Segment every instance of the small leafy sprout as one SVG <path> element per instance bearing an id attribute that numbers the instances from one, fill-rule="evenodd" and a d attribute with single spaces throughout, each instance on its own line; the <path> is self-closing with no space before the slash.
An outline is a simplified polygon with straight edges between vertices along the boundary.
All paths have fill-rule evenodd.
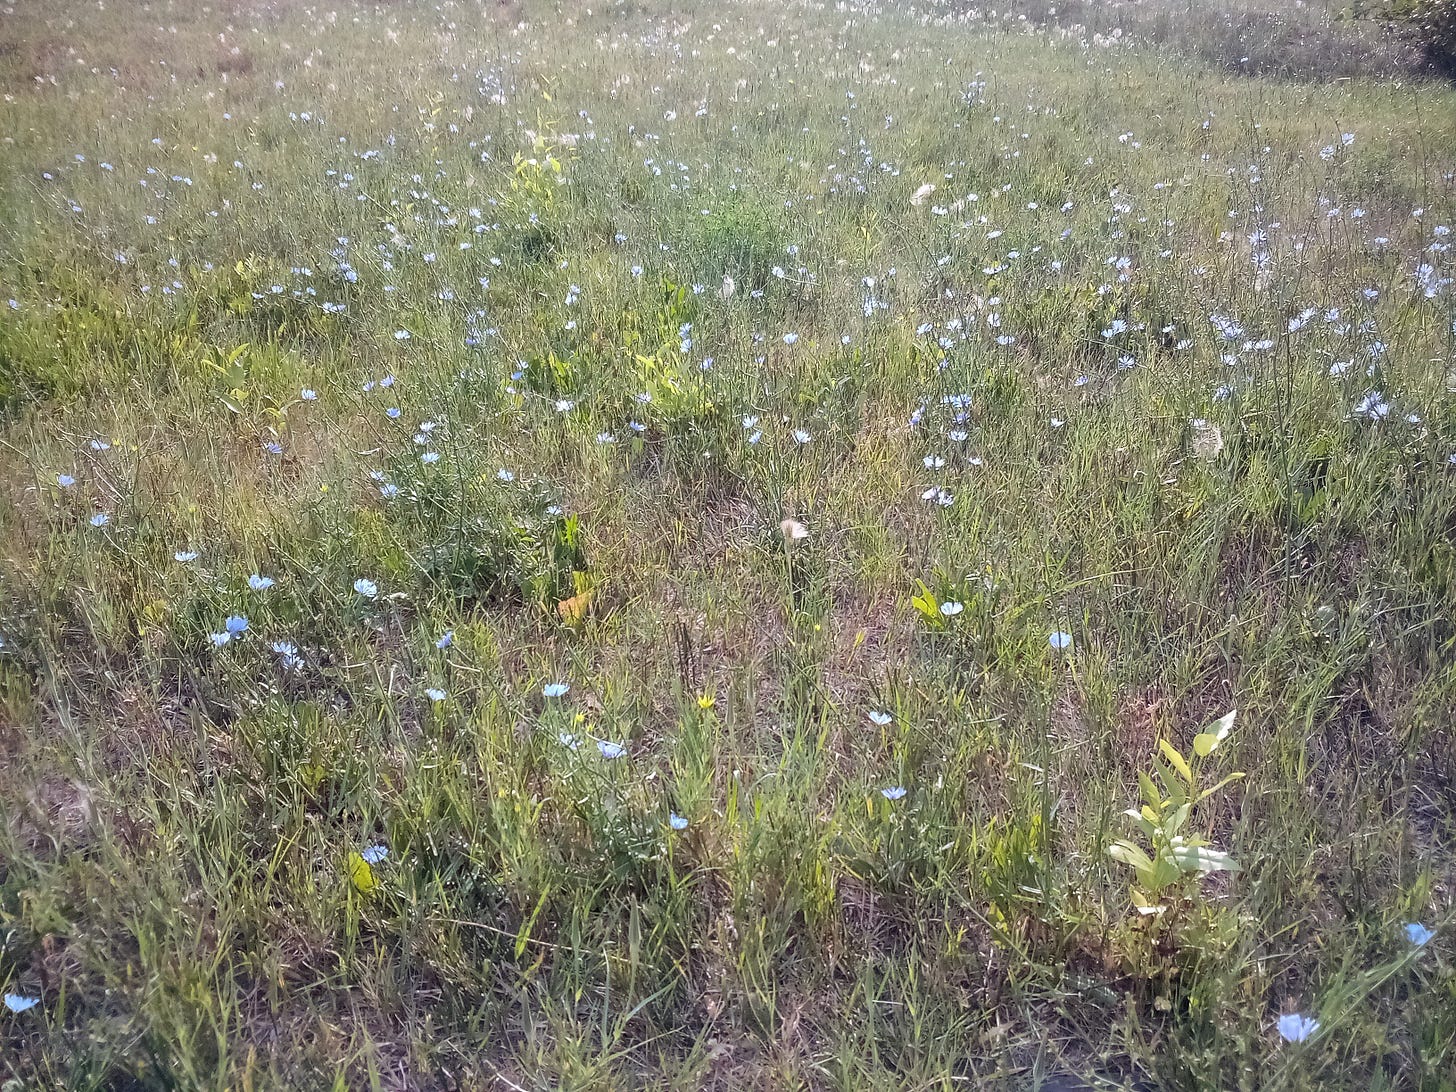
<path id="1" fill-rule="evenodd" d="M 875 725 L 883 727 L 889 725 L 893 719 L 893 715 L 888 712 L 877 710 L 869 710 L 868 717 Z"/>
<path id="2" fill-rule="evenodd" d="M 1294 1043 L 1302 1043 L 1312 1037 L 1320 1028 L 1320 1021 L 1313 1017 L 1298 1013 L 1288 1013 L 1280 1016 L 1277 1023 L 1279 1033 L 1286 1041 Z"/>
<path id="3" fill-rule="evenodd" d="M 669 812 L 669 826 L 675 831 L 681 831 L 686 829 L 689 825 L 689 821 L 685 818 L 673 812 Z"/>
<path id="4" fill-rule="evenodd" d="M 562 697 L 568 692 L 570 688 L 569 684 L 562 682 L 554 682 L 545 685 L 542 690 L 543 696 L 548 699 L 553 699 Z"/>
<path id="5" fill-rule="evenodd" d="M 39 1004 L 41 998 L 13 993 L 5 993 L 3 999 L 5 1007 L 11 1012 L 17 1014 L 25 1012 Z"/>
<path id="6" fill-rule="evenodd" d="M 1064 651 L 1071 647 L 1073 640 L 1070 634 L 1059 630 L 1051 633 L 1048 638 L 1050 646 L 1053 650 L 1060 651 Z"/>
<path id="7" fill-rule="evenodd" d="M 381 844 L 372 844 L 361 851 L 360 857 L 371 866 L 379 864 L 387 858 L 389 852 L 387 847 Z"/>
<path id="8" fill-rule="evenodd" d="M 888 801 L 897 801 L 901 799 L 906 795 L 907 791 L 903 786 L 891 786 L 880 789 L 881 795 Z"/>
<path id="9" fill-rule="evenodd" d="M 627 752 L 626 745 L 606 740 L 598 740 L 597 745 L 602 758 L 609 760 L 615 760 L 624 757 Z"/>
<path id="10" fill-rule="evenodd" d="M 276 582 L 273 578 L 256 574 L 252 574 L 248 579 L 248 584 L 251 590 L 258 592 L 265 591 L 274 586 Z"/>
<path id="11" fill-rule="evenodd" d="M 378 596 L 378 587 L 376 583 L 366 578 L 359 578 L 352 585 L 354 591 L 363 598 L 372 600 Z"/>
<path id="12" fill-rule="evenodd" d="M 1196 767 L 1166 740 L 1159 740 L 1159 756 L 1154 757 L 1152 774 L 1138 774 L 1144 804 L 1125 812 L 1145 839 L 1147 850 L 1127 839 L 1115 840 L 1108 848 L 1109 857 L 1134 869 L 1138 885 L 1131 889 L 1132 900 L 1141 914 L 1160 914 L 1167 908 L 1156 901 L 1163 890 L 1186 877 L 1216 871 L 1238 871 L 1238 864 L 1227 854 L 1214 848 L 1206 839 L 1184 831 L 1196 805 L 1244 775 L 1233 773 L 1210 788 L 1202 789 Z M 1237 711 L 1231 711 L 1194 737 L 1194 763 L 1211 755 L 1230 734 Z"/>
<path id="13" fill-rule="evenodd" d="M 1406 938 L 1413 946 L 1420 947 L 1426 945 L 1435 935 L 1434 931 L 1421 924 L 1412 922 L 1405 925 L 1403 931 Z"/>

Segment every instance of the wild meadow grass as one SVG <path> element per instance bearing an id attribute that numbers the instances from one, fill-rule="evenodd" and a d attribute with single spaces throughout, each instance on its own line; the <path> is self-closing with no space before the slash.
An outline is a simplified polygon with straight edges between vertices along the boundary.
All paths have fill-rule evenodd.
<path id="1" fill-rule="evenodd" d="M 1286 82 L 1238 75 L 1162 46 L 949 4 L 614 3 L 6 2 L 0 16 L 0 1068 L 6 1089 L 1456 1088 L 1456 623 L 1456 90 L 1413 78 Z"/>

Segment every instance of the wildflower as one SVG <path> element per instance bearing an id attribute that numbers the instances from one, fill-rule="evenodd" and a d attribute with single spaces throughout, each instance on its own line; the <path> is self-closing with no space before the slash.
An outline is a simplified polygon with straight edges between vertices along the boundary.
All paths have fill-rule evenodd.
<path id="1" fill-rule="evenodd" d="M 180 550 L 173 553 L 175 562 L 186 564 L 196 560 L 199 556 L 197 551 Z"/>
<path id="2" fill-rule="evenodd" d="M 97 512 L 90 517 L 89 522 L 92 527 L 100 528 L 106 526 L 110 522 L 109 515 L 103 512 Z"/>
<path id="3" fill-rule="evenodd" d="M 880 789 L 881 794 L 885 799 L 893 802 L 901 799 L 906 795 L 907 791 L 903 786 L 893 786 Z"/>
<path id="4" fill-rule="evenodd" d="M 402 412 L 400 408 L 396 407 L 389 407 L 386 411 L 386 416 L 392 420 L 398 419 L 401 415 Z"/>
<path id="5" fill-rule="evenodd" d="M 542 692 L 544 697 L 548 699 L 559 698 L 563 696 L 569 691 L 570 687 L 568 683 L 560 682 L 553 682 L 544 686 Z"/>
<path id="6" fill-rule="evenodd" d="M 497 480 L 508 483 L 515 481 L 515 476 L 513 472 L 505 468 L 499 468 L 496 473 Z"/>
<path id="7" fill-rule="evenodd" d="M 281 445 L 275 441 L 269 441 L 264 444 L 264 450 L 268 453 L 277 456 L 282 455 L 283 449 Z"/>
<path id="8" fill-rule="evenodd" d="M 396 498 L 400 492 L 399 488 L 395 483 L 385 482 L 379 486 L 379 492 L 382 498 L 386 500 L 390 500 Z"/>
<path id="9" fill-rule="evenodd" d="M 790 346 L 794 345 L 799 339 L 799 334 L 792 332 L 790 332 L 783 335 L 783 343 Z"/>
<path id="10" fill-rule="evenodd" d="M 412 337 L 410 331 L 403 329 L 395 331 L 394 336 L 395 340 L 402 342 L 408 340 Z"/>
<path id="11" fill-rule="evenodd" d="M 109 450 L 112 446 L 110 442 L 98 438 L 90 441 L 90 446 L 93 451 L 102 452 Z"/>
<path id="12" fill-rule="evenodd" d="M 1050 645 L 1054 650 L 1061 651 L 1065 650 L 1072 645 L 1072 639 L 1071 635 L 1063 631 L 1058 630 L 1051 633 L 1048 640 Z"/>
<path id="13" fill-rule="evenodd" d="M 308 388 L 301 389 L 301 399 L 304 401 L 316 401 L 318 396 L 316 391 Z"/>
<path id="14" fill-rule="evenodd" d="M 869 719 L 875 724 L 881 727 L 889 725 L 893 719 L 892 713 L 876 710 L 870 710 L 868 714 Z"/>
<path id="15" fill-rule="evenodd" d="M 374 599 L 378 593 L 378 588 L 376 583 L 366 578 L 359 578 L 352 585 L 354 591 L 361 596 L 367 599 Z"/>
<path id="16" fill-rule="evenodd" d="M 435 642 L 435 647 L 440 650 L 448 649 L 452 646 L 454 637 L 453 630 L 448 630 Z"/>
<path id="17" fill-rule="evenodd" d="M 812 441 L 812 436 L 806 429 L 798 428 L 792 431 L 793 440 L 802 445 L 806 445 Z"/>
<path id="18" fill-rule="evenodd" d="M 215 632 L 209 635 L 209 639 L 214 647 L 222 647 L 231 641 L 233 635 L 227 632 Z"/>
<path id="19" fill-rule="evenodd" d="M 427 465 L 434 465 L 440 458 L 439 452 L 425 452 L 421 457 L 421 462 Z"/>
<path id="20" fill-rule="evenodd" d="M 1224 448 L 1224 442 L 1220 428 L 1200 418 L 1192 423 L 1193 432 L 1191 443 L 1193 454 L 1202 459 L 1209 461 L 1215 460 Z"/>
<path id="21" fill-rule="evenodd" d="M 962 613 L 964 609 L 964 605 L 957 601 L 948 601 L 941 604 L 939 608 L 941 615 L 945 617 L 953 617 Z"/>
<path id="22" fill-rule="evenodd" d="M 62 473 L 58 475 L 57 480 L 60 487 L 65 488 L 71 488 L 75 483 L 75 478 L 71 475 Z"/>
<path id="23" fill-rule="evenodd" d="M 669 815 L 669 826 L 676 831 L 681 831 L 686 829 L 690 822 L 685 818 L 680 816 L 670 810 Z"/>
<path id="24" fill-rule="evenodd" d="M 1316 1018 L 1297 1013 L 1288 1013 L 1280 1016 L 1277 1025 L 1279 1033 L 1286 1041 L 1296 1043 L 1305 1041 L 1315 1034 L 1320 1028 L 1320 1023 Z"/>
<path id="25" fill-rule="evenodd" d="M 251 590 L 258 592 L 266 591 L 275 585 L 275 580 L 270 577 L 263 576 L 259 574 L 253 574 L 248 579 L 248 584 Z"/>
<path id="26" fill-rule="evenodd" d="M 790 518 L 785 518 L 780 525 L 780 530 L 787 543 L 793 543 L 802 541 L 808 538 L 810 534 L 809 530 L 802 524 Z"/>
<path id="27" fill-rule="evenodd" d="M 247 631 L 249 627 L 249 621 L 245 616 L 237 615 L 230 615 L 225 620 L 225 630 L 232 637 L 236 637 Z"/>
<path id="28" fill-rule="evenodd" d="M 360 853 L 360 857 L 366 862 L 371 865 L 375 865 L 384 861 L 388 855 L 388 848 L 380 844 L 372 844 L 363 849 Z"/>
<path id="29" fill-rule="evenodd" d="M 580 744 L 580 740 L 575 734 L 567 732 L 562 732 L 558 734 L 558 742 L 564 747 L 570 750 L 574 751 L 578 749 Z"/>
<path id="30" fill-rule="evenodd" d="M 13 1013 L 18 1014 L 25 1012 L 39 1004 L 40 998 L 14 993 L 4 993 L 3 1000 L 6 1008 Z"/>
<path id="31" fill-rule="evenodd" d="M 622 744 L 605 740 L 597 740 L 598 751 L 604 759 L 613 760 L 624 757 L 627 752 L 626 746 Z"/>
<path id="32" fill-rule="evenodd" d="M 431 687 L 432 688 L 426 688 L 425 693 L 428 698 L 433 702 L 437 703 L 445 701 L 448 696 L 447 692 L 443 689 Z"/>
<path id="33" fill-rule="evenodd" d="M 1412 922 L 1405 925 L 1403 931 L 1408 941 L 1416 947 L 1421 947 L 1428 943 L 1435 935 L 1434 931 L 1419 923 Z"/>
<path id="34" fill-rule="evenodd" d="M 282 665 L 285 669 L 290 669 L 301 667 L 303 662 L 296 646 L 288 641 L 279 640 L 272 642 L 270 646 L 273 651 L 281 657 Z"/>

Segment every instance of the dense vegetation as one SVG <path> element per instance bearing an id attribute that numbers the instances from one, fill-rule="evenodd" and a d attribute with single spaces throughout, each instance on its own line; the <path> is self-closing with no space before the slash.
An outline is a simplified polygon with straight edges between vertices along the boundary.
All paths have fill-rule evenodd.
<path id="1" fill-rule="evenodd" d="M 1456 92 L 1409 69 L 1288 83 L 1279 64 L 1236 67 L 1154 35 L 958 5 L 350 3 L 10 3 L 0 9 L 0 1074 L 9 1089 L 1185 1088 L 1453 1088 L 1456 1006 L 1450 926 L 1456 913 L 1456 259 Z M 1142 10 L 1175 27 L 1183 3 Z"/>

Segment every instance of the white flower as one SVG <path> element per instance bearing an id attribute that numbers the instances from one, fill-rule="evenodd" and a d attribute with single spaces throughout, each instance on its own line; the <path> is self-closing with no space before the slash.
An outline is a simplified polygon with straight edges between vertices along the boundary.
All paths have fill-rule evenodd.
<path id="1" fill-rule="evenodd" d="M 367 599 L 374 599 L 378 593 L 378 587 L 376 583 L 366 578 L 359 578 L 352 585 L 354 591 L 361 596 Z"/>

